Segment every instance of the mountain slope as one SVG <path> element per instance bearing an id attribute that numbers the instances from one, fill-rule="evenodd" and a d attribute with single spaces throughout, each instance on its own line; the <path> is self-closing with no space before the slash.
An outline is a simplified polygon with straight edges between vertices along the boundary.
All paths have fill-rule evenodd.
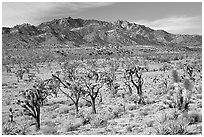
<path id="1" fill-rule="evenodd" d="M 130 45 L 150 45 L 173 46 L 198 46 L 202 45 L 202 36 L 198 35 L 177 35 L 169 33 L 163 30 L 155 30 L 145 26 L 121 20 L 116 21 L 115 23 L 105 22 L 106 21 L 91 20 L 75 19 L 68 17 L 69 18 L 57 19 L 42 23 L 38 26 L 34 26 L 29 24 L 24 24 L 15 26 L 11 28 L 2 27 L 2 44 L 3 48 L 23 48 L 52 46 L 56 47 L 57 46 L 80 46 L 84 44 L 93 45 L 100 45 L 115 44 L 127 46 Z"/>

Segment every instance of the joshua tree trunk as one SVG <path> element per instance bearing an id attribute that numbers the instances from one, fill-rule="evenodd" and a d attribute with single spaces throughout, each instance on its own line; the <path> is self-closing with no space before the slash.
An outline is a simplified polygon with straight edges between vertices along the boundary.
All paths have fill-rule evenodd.
<path id="1" fill-rule="evenodd" d="M 79 111 L 78 106 L 78 102 L 73 103 L 75 104 L 76 114 L 77 117 Z"/>
<path id="2" fill-rule="evenodd" d="M 40 130 L 40 116 L 37 116 L 36 121 L 36 131 Z"/>
<path id="3" fill-rule="evenodd" d="M 37 132 L 40 128 L 40 107 L 35 110 L 37 110 L 36 123 L 36 130 Z"/>
<path id="4" fill-rule="evenodd" d="M 142 92 L 142 88 L 143 87 L 139 86 L 137 88 L 137 94 L 139 95 L 139 99 L 138 104 L 144 104 L 145 105 L 146 104 L 143 97 Z"/>
<path id="5" fill-rule="evenodd" d="M 116 97 L 117 92 L 116 91 L 115 86 L 114 88 L 114 83 L 112 83 L 111 86 L 112 97 Z"/>
<path id="6" fill-rule="evenodd" d="M 96 114 L 95 99 L 96 98 L 91 98 L 92 102 L 92 113 L 95 114 Z"/>
<path id="7" fill-rule="evenodd" d="M 131 86 L 129 85 L 127 85 L 129 90 L 129 93 L 132 95 L 133 92 Z"/>

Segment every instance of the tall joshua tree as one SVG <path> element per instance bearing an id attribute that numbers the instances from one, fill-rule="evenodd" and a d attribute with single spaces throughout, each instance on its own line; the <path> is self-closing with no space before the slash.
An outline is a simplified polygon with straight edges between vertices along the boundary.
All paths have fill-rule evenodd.
<path id="1" fill-rule="evenodd" d="M 79 66 L 80 65 L 76 62 L 70 63 L 71 62 L 66 62 L 63 67 L 63 71 L 62 69 L 64 75 L 63 79 L 59 78 L 59 75 L 52 75 L 52 77 L 62 84 L 64 87 L 64 89 L 61 89 L 60 87 L 60 91 L 70 99 L 75 104 L 76 114 L 77 115 L 78 115 L 79 109 L 78 104 L 81 97 L 84 92 L 83 86 L 82 86 L 80 78 L 79 73 L 77 73 L 77 69 Z"/>
<path id="2" fill-rule="evenodd" d="M 79 100 L 81 96 L 84 91 L 82 85 L 81 87 L 80 81 L 75 79 L 75 81 L 70 82 L 72 81 L 67 82 L 69 81 L 64 82 L 58 77 L 54 75 L 51 75 L 55 78 L 60 81 L 60 82 L 64 87 L 64 88 L 68 90 L 66 91 L 65 91 L 61 89 L 62 93 L 66 95 L 69 99 L 70 98 L 75 105 L 76 113 L 77 116 L 79 111 L 79 109 L 78 109 L 79 107 L 78 106 Z"/>
<path id="3" fill-rule="evenodd" d="M 138 105 L 139 104 L 146 104 L 144 99 L 143 96 L 142 85 L 143 87 L 144 81 L 142 75 L 142 71 L 140 67 L 139 66 L 135 66 L 133 67 L 127 68 L 125 71 L 125 75 L 126 75 L 125 77 L 127 78 L 129 82 L 131 82 L 133 86 L 137 89 L 137 93 L 139 97 Z"/>
<path id="4" fill-rule="evenodd" d="M 100 74 L 99 72 L 92 70 L 94 71 L 89 71 L 89 72 L 84 75 L 86 76 L 81 77 L 83 85 L 84 85 L 85 93 L 89 98 L 90 96 L 92 108 L 92 113 L 96 114 L 96 98 L 98 97 L 100 90 L 103 86 L 105 82 L 104 79 L 103 74 Z"/>
<path id="5" fill-rule="evenodd" d="M 43 102 L 43 101 L 47 96 L 47 94 L 42 92 L 44 91 L 43 90 L 36 88 L 32 88 L 34 89 L 30 89 L 23 91 L 22 91 L 21 95 L 23 98 L 23 100 L 18 100 L 18 102 L 17 103 L 23 107 L 25 115 L 31 116 L 35 119 L 36 131 L 40 129 L 40 107 L 42 106 Z"/>
<path id="6" fill-rule="evenodd" d="M 116 81 L 116 72 L 119 68 L 119 64 L 120 65 L 118 61 L 112 60 L 108 62 L 110 68 L 109 69 L 107 73 L 106 72 L 106 77 L 105 81 L 106 79 L 106 84 L 107 84 L 109 89 L 110 89 L 111 92 L 113 97 L 116 95 L 119 87 L 119 85 Z"/>

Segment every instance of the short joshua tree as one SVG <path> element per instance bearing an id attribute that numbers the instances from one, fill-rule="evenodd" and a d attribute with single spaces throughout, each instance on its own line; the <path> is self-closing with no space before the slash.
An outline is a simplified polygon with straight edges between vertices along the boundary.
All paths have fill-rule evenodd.
<path id="1" fill-rule="evenodd" d="M 9 122 L 11 122 L 11 124 L 14 120 L 14 113 L 11 107 L 9 110 Z"/>
<path id="2" fill-rule="evenodd" d="M 17 78 L 17 82 L 19 82 L 19 78 L 21 80 L 23 80 L 23 76 L 25 72 L 25 70 L 19 69 L 21 70 L 17 70 L 15 74 Z"/>
<path id="3" fill-rule="evenodd" d="M 108 87 L 111 92 L 112 96 L 115 97 L 117 95 L 118 89 L 120 86 L 116 81 L 116 71 L 118 70 L 119 66 L 120 65 L 118 61 L 112 60 L 108 62 L 108 63 L 110 67 L 107 73 L 106 72 L 105 83 L 106 83 Z"/>
<path id="4" fill-rule="evenodd" d="M 172 73 L 173 80 L 175 88 L 176 94 L 176 98 L 174 99 L 176 103 L 176 105 L 179 111 L 180 109 L 184 115 L 185 114 L 188 113 L 189 106 L 190 100 L 191 94 L 192 96 L 193 85 L 190 80 L 191 79 L 185 78 L 183 79 L 185 80 L 180 81 L 178 73 L 176 70 L 173 70 Z"/>
<path id="5" fill-rule="evenodd" d="M 36 78 L 35 73 L 29 73 L 28 76 L 28 81 L 30 82 L 34 80 L 34 78 L 35 76 Z"/>
<path id="6" fill-rule="evenodd" d="M 7 73 L 11 73 L 11 67 L 8 65 L 5 66 L 6 70 Z"/>
<path id="7" fill-rule="evenodd" d="M 138 105 L 139 104 L 146 104 L 144 99 L 143 96 L 142 85 L 143 87 L 144 81 L 142 75 L 142 71 L 140 67 L 138 66 L 132 66 L 134 67 L 127 68 L 125 71 L 125 76 L 128 80 L 129 83 L 130 81 L 132 85 L 137 89 L 137 93 L 139 97 Z"/>
<path id="8" fill-rule="evenodd" d="M 52 97 L 53 93 L 56 98 L 58 94 L 60 89 L 60 83 L 56 78 L 52 76 L 52 78 L 45 80 L 44 80 L 43 84 L 44 82 L 44 87 L 47 91 L 49 94 L 50 95 L 51 95 Z"/>

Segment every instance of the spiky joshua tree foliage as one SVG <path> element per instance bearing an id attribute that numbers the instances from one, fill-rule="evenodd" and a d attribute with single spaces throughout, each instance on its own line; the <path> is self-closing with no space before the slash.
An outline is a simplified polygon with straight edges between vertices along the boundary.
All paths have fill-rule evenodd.
<path id="1" fill-rule="evenodd" d="M 60 91 L 70 99 L 74 103 L 76 112 L 76 116 L 77 116 L 79 111 L 79 106 L 78 108 L 79 101 L 82 96 L 82 95 L 84 92 L 83 87 L 81 83 L 81 79 L 78 73 L 77 74 L 77 69 L 79 66 L 80 65 L 75 62 L 73 63 L 65 63 L 65 66 L 63 68 L 63 75 L 64 73 L 63 81 L 60 77 L 59 79 L 59 75 L 57 76 L 53 74 L 52 76 L 58 81 L 62 84 L 65 89 L 62 90 L 60 87 Z"/>
<path id="2" fill-rule="evenodd" d="M 142 85 L 143 87 L 144 82 L 142 74 L 142 69 L 138 66 L 132 66 L 134 67 L 130 67 L 125 70 L 125 75 L 126 81 L 131 83 L 137 90 L 137 95 L 138 93 L 139 99 L 138 104 L 146 104 L 144 99 L 143 96 Z"/>
<path id="3" fill-rule="evenodd" d="M 79 107 L 78 106 L 79 100 L 83 92 L 84 91 L 82 85 L 81 87 L 79 79 L 71 82 L 72 81 L 67 82 L 69 81 L 64 82 L 58 77 L 54 75 L 52 76 L 59 80 L 67 91 L 65 91 L 61 89 L 62 93 L 66 95 L 69 99 L 70 98 L 73 103 L 74 103 L 76 111 L 76 115 L 78 115 L 79 109 L 78 109 Z"/>
<path id="4" fill-rule="evenodd" d="M 47 96 L 47 94 L 43 92 L 44 91 L 38 88 L 32 88 L 34 89 L 30 89 L 23 91 L 22 90 L 20 95 L 24 98 L 22 100 L 18 100 L 17 104 L 18 104 L 23 108 L 25 116 L 26 115 L 31 116 L 35 119 L 36 131 L 40 129 L 40 107 L 42 106 L 43 102 Z"/>
<path id="5" fill-rule="evenodd" d="M 187 78 L 183 78 L 185 79 L 181 81 L 179 77 L 178 72 L 175 70 L 173 70 L 172 73 L 173 80 L 175 88 L 176 96 L 176 98 L 174 99 L 176 103 L 176 105 L 179 111 L 180 109 L 183 114 L 189 113 L 188 112 L 189 106 L 191 94 L 192 94 L 193 86 L 193 85 L 189 79 Z"/>
<path id="6" fill-rule="evenodd" d="M 117 95 L 118 89 L 120 86 L 116 81 L 116 71 L 118 70 L 119 66 L 119 62 L 114 60 L 112 60 L 108 62 L 109 66 L 109 70 L 107 71 L 105 81 L 108 87 L 111 92 L 112 96 L 115 97 Z"/>
<path id="7" fill-rule="evenodd" d="M 92 70 L 88 71 L 82 78 L 81 76 L 83 86 L 84 86 L 85 93 L 86 97 L 90 97 L 91 101 L 92 109 L 92 113 L 96 114 L 96 98 L 98 97 L 100 90 L 103 86 L 105 82 L 104 77 L 104 75 L 103 74 L 98 72 L 94 70 Z"/>

